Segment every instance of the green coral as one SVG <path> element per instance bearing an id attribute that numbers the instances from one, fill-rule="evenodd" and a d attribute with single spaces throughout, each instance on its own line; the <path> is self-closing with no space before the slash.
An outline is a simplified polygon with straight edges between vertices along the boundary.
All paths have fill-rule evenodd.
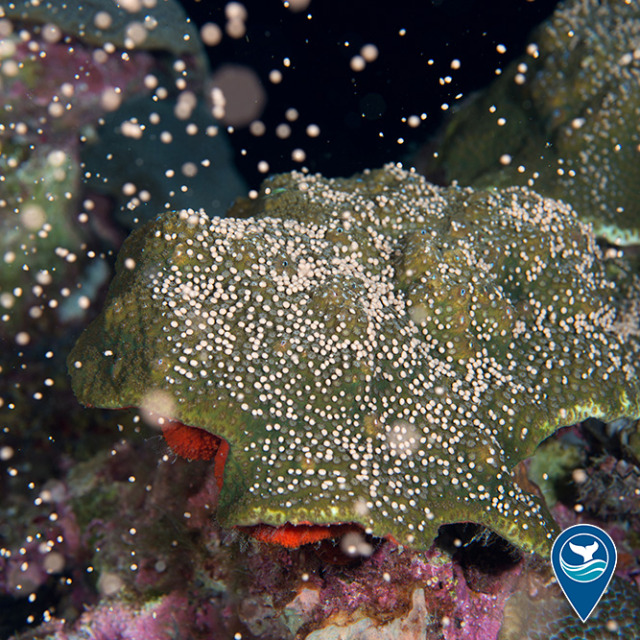
<path id="1" fill-rule="evenodd" d="M 255 217 L 218 219 L 190 210 L 163 215 L 131 235 L 122 249 L 104 310 L 82 335 L 68 359 L 74 391 L 83 404 L 105 407 L 146 406 L 162 393 L 165 415 L 226 438 L 230 444 L 219 513 L 226 524 L 358 521 L 377 535 L 392 534 L 402 542 L 428 547 L 442 523 L 469 521 L 480 522 L 526 550 L 547 551 L 556 528 L 542 504 L 512 481 L 509 470 L 557 428 L 593 415 L 604 420 L 640 415 L 635 343 L 623 341 L 616 328 L 632 326 L 618 308 L 591 232 L 568 207 L 520 187 L 490 192 L 434 187 L 414 172 L 391 165 L 342 181 L 292 172 L 267 181 L 253 206 L 242 205 Z"/>
<path id="2" fill-rule="evenodd" d="M 561 4 L 551 17 L 534 34 L 526 55 L 515 61 L 493 84 L 488 91 L 455 114 L 447 129 L 437 160 L 437 168 L 444 171 L 447 181 L 455 179 L 478 187 L 526 184 L 544 195 L 569 201 L 582 218 L 593 223 L 597 233 L 618 244 L 638 243 L 640 239 L 640 17 L 636 3 L 625 0 L 570 0 Z"/>
<path id="3" fill-rule="evenodd" d="M 541 444 L 531 459 L 527 475 L 540 489 L 545 499 L 546 506 L 554 507 L 561 498 L 558 494 L 558 489 L 567 486 L 572 480 L 572 473 L 577 469 L 585 465 L 585 451 L 575 444 L 553 439 L 550 439 Z"/>
<path id="4" fill-rule="evenodd" d="M 69 249 L 81 246 L 88 234 L 71 216 L 77 203 L 75 195 L 79 181 L 79 163 L 72 150 L 53 146 L 42 143 L 32 150 L 1 139 L 2 151 L 0 158 L 0 173 L 3 179 L 0 200 L 0 312 L 11 311 L 3 320 L 1 332 L 7 335 L 24 326 L 26 312 L 33 305 L 39 305 L 37 290 L 50 285 L 52 289 L 74 279 L 78 270 L 76 255 Z"/>

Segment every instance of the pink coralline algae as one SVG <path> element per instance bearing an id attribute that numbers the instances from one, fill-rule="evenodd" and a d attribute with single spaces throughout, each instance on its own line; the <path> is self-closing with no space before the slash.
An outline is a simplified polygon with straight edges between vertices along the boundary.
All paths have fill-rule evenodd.
<path id="1" fill-rule="evenodd" d="M 14 119 L 19 120 L 28 140 L 40 131 L 39 141 L 53 142 L 62 141 L 66 144 L 73 141 L 69 131 L 79 131 L 83 127 L 96 124 L 98 116 L 111 110 L 121 102 L 139 93 L 146 75 L 151 72 L 155 63 L 151 54 L 143 52 L 131 52 L 126 61 L 118 56 L 97 56 L 95 48 L 76 42 L 72 45 L 62 41 L 49 42 L 32 37 L 27 43 L 16 36 L 4 41 L 4 46 L 12 45 L 11 65 L 15 64 L 15 75 L 5 73 L 3 80 L 3 121 L 7 122 L 9 114 L 14 114 Z"/>
<path id="2" fill-rule="evenodd" d="M 330 626 L 345 627 L 368 620 L 373 628 L 380 630 L 380 638 L 393 637 L 387 634 L 403 631 L 398 637 L 412 638 L 416 628 L 428 633 L 426 637 L 450 640 L 485 640 L 496 638 L 501 625 L 503 607 L 523 568 L 522 562 L 512 562 L 496 575 L 484 574 L 484 583 L 468 574 L 468 569 L 448 554 L 434 548 L 425 554 L 417 554 L 391 545 L 387 545 L 355 571 L 354 575 L 329 581 L 321 588 L 319 598 L 324 619 L 320 629 L 310 635 L 310 639 L 330 637 L 323 630 Z M 409 602 L 413 613 L 406 614 Z"/>
<path id="3" fill-rule="evenodd" d="M 84 612 L 79 619 L 73 630 L 65 630 L 58 620 L 43 626 L 43 632 L 60 640 L 176 640 L 183 637 L 180 630 L 187 628 L 191 612 L 186 598 L 182 595 L 170 594 L 151 601 L 140 607 L 122 602 L 105 603 Z"/>

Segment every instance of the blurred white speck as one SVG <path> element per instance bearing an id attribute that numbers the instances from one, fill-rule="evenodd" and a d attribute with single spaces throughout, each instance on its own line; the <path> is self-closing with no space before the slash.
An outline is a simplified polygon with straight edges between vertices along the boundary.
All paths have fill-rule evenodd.
<path id="1" fill-rule="evenodd" d="M 8 461 L 9 460 L 13 457 L 15 453 L 14 449 L 10 446 L 6 445 L 7 446 L 0 447 L 0 460 L 4 461 Z"/>
<path id="2" fill-rule="evenodd" d="M 377 46 L 373 44 L 366 44 L 360 49 L 360 54 L 364 60 L 368 63 L 375 61 L 378 57 L 379 53 Z"/>
<path id="3" fill-rule="evenodd" d="M 353 556 L 370 556 L 373 552 L 373 546 L 367 542 L 362 534 L 358 532 L 350 532 L 343 536 L 340 541 L 340 547 L 343 553 Z"/>
<path id="4" fill-rule="evenodd" d="M 359 72 L 363 70 L 366 66 L 366 62 L 364 58 L 360 55 L 356 55 L 351 58 L 350 63 L 350 68 L 355 72 Z"/>
<path id="5" fill-rule="evenodd" d="M 254 120 L 249 126 L 249 130 L 251 134 L 258 137 L 263 135 L 266 131 L 266 126 L 262 121 L 258 120 Z"/>
<path id="6" fill-rule="evenodd" d="M 119 108 L 122 101 L 122 96 L 120 91 L 115 88 L 111 87 L 106 87 L 102 92 L 100 96 L 100 103 L 103 109 L 107 111 L 114 111 Z"/>
<path id="7" fill-rule="evenodd" d="M 107 29 L 111 26 L 112 22 L 112 16 L 106 11 L 98 11 L 94 17 L 94 26 L 98 29 L 102 30 Z"/>
<path id="8" fill-rule="evenodd" d="M 282 72 L 279 70 L 275 69 L 269 72 L 269 81 L 274 84 L 278 84 L 282 81 L 283 77 Z"/>
<path id="9" fill-rule="evenodd" d="M 221 42 L 222 38 L 222 30 L 216 23 L 208 22 L 203 24 L 200 31 L 201 38 L 203 42 L 206 46 L 216 46 Z"/>
<path id="10" fill-rule="evenodd" d="M 284 0 L 283 4 L 285 8 L 286 8 L 295 13 L 303 11 L 307 9 L 310 4 L 311 0 Z"/>
<path id="11" fill-rule="evenodd" d="M 25 331 L 21 331 L 16 334 L 15 339 L 16 343 L 21 346 L 26 346 L 30 341 L 30 335 Z"/>
<path id="12" fill-rule="evenodd" d="M 109 572 L 101 573 L 98 583 L 98 589 L 103 595 L 108 596 L 113 595 L 122 589 L 124 585 L 123 581 L 117 574 Z"/>
<path id="13" fill-rule="evenodd" d="M 304 150 L 299 148 L 295 148 L 292 152 L 291 156 L 293 161 L 296 162 L 304 162 L 306 158 L 306 154 Z"/>
<path id="14" fill-rule="evenodd" d="M 54 574 L 62 572 L 65 566 L 65 560 L 64 555 L 56 551 L 51 551 L 44 556 L 43 562 L 43 566 L 47 574 Z"/>
<path id="15" fill-rule="evenodd" d="M 288 138 L 291 134 L 291 128 L 287 123 L 282 123 L 277 126 L 275 131 L 278 138 L 283 139 Z"/>

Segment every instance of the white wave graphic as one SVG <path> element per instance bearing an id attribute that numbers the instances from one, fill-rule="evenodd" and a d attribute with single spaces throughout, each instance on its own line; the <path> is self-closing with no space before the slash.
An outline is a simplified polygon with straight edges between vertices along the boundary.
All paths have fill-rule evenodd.
<path id="1" fill-rule="evenodd" d="M 599 578 L 605 572 L 607 565 L 606 561 L 602 559 L 594 559 L 579 565 L 573 565 L 567 562 L 560 556 L 560 565 L 565 574 L 573 580 L 579 582 L 584 583 L 591 582 Z"/>

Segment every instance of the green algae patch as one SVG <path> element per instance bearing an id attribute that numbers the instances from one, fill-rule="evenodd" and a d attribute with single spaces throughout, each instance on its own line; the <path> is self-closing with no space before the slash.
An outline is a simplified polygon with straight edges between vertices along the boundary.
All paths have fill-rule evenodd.
<path id="1" fill-rule="evenodd" d="M 133 233 L 122 248 L 104 310 L 79 339 L 68 360 L 74 391 L 82 404 L 109 408 L 158 405 L 166 418 L 202 428 L 227 440 L 230 446 L 218 515 L 226 525 L 359 522 L 378 536 L 388 534 L 417 547 L 429 547 L 441 524 L 465 521 L 482 523 L 524 550 L 547 552 L 556 527 L 538 497 L 527 494 L 512 480 L 510 470 L 558 428 L 591 416 L 606 420 L 640 416 L 634 312 L 638 304 L 617 300 L 589 226 L 580 222 L 571 208 L 521 187 L 489 192 L 435 187 L 414 172 L 392 165 L 339 181 L 295 172 L 266 180 L 255 203 L 241 205 L 248 218 L 215 218 L 190 210 L 167 213 Z"/>
<path id="2" fill-rule="evenodd" d="M 582 219 L 593 223 L 596 233 L 619 245 L 639 244 L 640 240 L 640 61 L 638 46 L 640 39 L 640 16 L 637 3 L 624 0 L 569 0 L 560 4 L 555 13 L 534 32 L 526 54 L 512 63 L 487 91 L 455 113 L 448 126 L 433 170 L 444 173 L 446 181 L 457 180 L 464 184 L 480 187 L 522 184 L 550 197 L 566 200 L 575 208 Z"/>

